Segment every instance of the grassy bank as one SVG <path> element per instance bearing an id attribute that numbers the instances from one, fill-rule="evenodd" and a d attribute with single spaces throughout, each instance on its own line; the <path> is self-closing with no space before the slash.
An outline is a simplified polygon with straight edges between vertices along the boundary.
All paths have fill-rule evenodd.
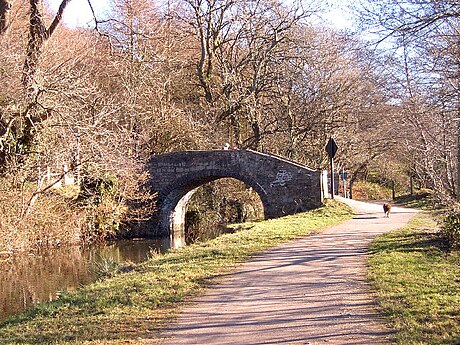
<path id="1" fill-rule="evenodd" d="M 438 237 L 434 235 L 435 222 L 426 214 L 419 214 L 404 228 L 384 235 L 376 239 L 371 248 L 371 257 L 369 261 L 369 276 L 376 294 L 378 303 L 391 322 L 391 326 L 397 330 L 397 340 L 399 344 L 460 344 L 460 256 L 458 252 L 446 254 Z"/>
<path id="2" fill-rule="evenodd" d="M 214 278 L 227 271 L 251 255 L 297 237 L 313 232 L 351 217 L 351 209 L 337 203 L 329 203 L 326 207 L 305 213 L 262 222 L 244 224 L 243 229 L 232 234 L 227 234 L 210 241 L 185 247 L 162 255 L 155 256 L 142 265 L 123 268 L 125 272 L 83 288 L 74 293 L 63 295 L 56 301 L 38 307 L 28 312 L 13 318 L 1 325 L 0 332 L 0 344 L 74 344 L 91 343 L 95 344 L 120 343 L 142 343 L 142 339 L 155 338 L 158 330 L 177 310 L 180 303 L 187 298 L 197 294 L 212 283 Z"/>
<path id="3" fill-rule="evenodd" d="M 415 192 L 413 195 L 406 195 L 398 196 L 395 200 L 395 202 L 402 206 L 406 207 L 432 211 L 440 209 L 440 205 L 438 205 L 431 191 L 427 189 Z"/>

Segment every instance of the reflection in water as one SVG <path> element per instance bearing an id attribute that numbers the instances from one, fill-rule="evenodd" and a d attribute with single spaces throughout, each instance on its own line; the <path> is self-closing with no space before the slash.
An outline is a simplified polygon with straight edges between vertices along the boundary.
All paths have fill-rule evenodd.
<path id="1" fill-rule="evenodd" d="M 80 286 L 96 280 L 97 276 L 98 265 L 103 261 L 116 262 L 116 263 L 131 262 L 138 263 L 146 260 L 153 251 L 159 251 L 163 252 L 167 249 L 157 240 L 131 240 L 129 241 L 118 241 L 107 245 L 87 248 L 75 247 L 61 248 L 56 250 L 48 251 L 35 255 L 28 255 L 14 258 L 5 262 L 0 262 L 0 321 L 1 321 L 34 305 L 56 299 L 58 295 L 64 292 L 73 291 Z"/>

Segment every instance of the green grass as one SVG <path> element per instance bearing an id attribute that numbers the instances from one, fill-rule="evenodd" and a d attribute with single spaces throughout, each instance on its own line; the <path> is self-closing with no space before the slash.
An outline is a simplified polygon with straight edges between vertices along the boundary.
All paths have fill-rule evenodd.
<path id="1" fill-rule="evenodd" d="M 391 325 L 397 332 L 397 343 L 402 344 L 460 344 L 460 256 L 458 252 L 446 254 L 441 243 L 433 230 L 437 224 L 426 214 L 418 214 L 406 227 L 379 237 L 375 241 L 371 247 L 371 256 L 369 262 L 369 277 L 373 286 L 379 305 L 384 313 L 389 318 Z"/>
<path id="2" fill-rule="evenodd" d="M 402 206 L 407 207 L 433 211 L 442 208 L 436 201 L 431 191 L 426 189 L 422 189 L 424 190 L 416 191 L 413 195 L 409 195 L 409 194 L 396 197 L 395 202 Z"/>
<path id="3" fill-rule="evenodd" d="M 250 256 L 286 241 L 308 234 L 351 217 L 353 212 L 347 207 L 338 203 L 330 202 L 327 206 L 305 213 L 267 221 L 243 224 L 242 230 L 231 234 L 226 234 L 204 243 L 191 245 L 157 256 L 125 273 L 95 283 L 80 289 L 76 293 L 65 294 L 56 301 L 38 306 L 27 312 L 12 318 L 0 325 L 0 344 L 73 344 L 142 343 L 142 339 L 155 338 L 159 330 L 178 310 L 183 301 L 201 292 L 216 280 L 219 275 L 230 270 Z"/>

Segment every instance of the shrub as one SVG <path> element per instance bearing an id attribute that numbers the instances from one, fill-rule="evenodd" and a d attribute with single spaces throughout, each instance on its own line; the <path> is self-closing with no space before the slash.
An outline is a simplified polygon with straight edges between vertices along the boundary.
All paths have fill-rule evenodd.
<path id="1" fill-rule="evenodd" d="M 16 253 L 40 250 L 46 248 L 100 241 L 109 238 L 118 237 L 123 226 L 128 222 L 142 220 L 150 216 L 154 207 L 154 197 L 148 190 L 142 191 L 140 184 L 149 178 L 144 174 L 131 174 L 127 180 L 107 174 L 102 178 L 94 178 L 85 180 L 81 190 L 79 186 L 67 186 L 63 188 L 49 189 L 38 192 L 36 183 L 30 182 L 18 183 L 11 178 L 0 177 L 0 260 Z M 129 229 L 126 225 L 124 230 L 128 233 Z"/>
<path id="2" fill-rule="evenodd" d="M 85 176 L 82 180 L 80 188 L 80 192 L 78 199 L 82 205 L 84 205 L 87 211 L 87 218 L 88 222 L 85 231 L 85 239 L 90 242 L 115 237 L 119 229 L 122 218 L 126 208 L 121 200 L 118 196 L 119 192 L 118 181 L 113 175 L 107 174 L 102 177 Z"/>
<path id="3" fill-rule="evenodd" d="M 7 255 L 23 251 L 31 251 L 38 250 L 45 247 L 55 247 L 63 245 L 76 244 L 81 242 L 81 229 L 83 225 L 85 217 L 84 211 L 76 207 L 74 207 L 72 201 L 52 192 L 42 194 L 37 200 L 32 207 L 29 207 L 28 212 L 24 214 L 25 201 L 29 199 L 34 189 L 20 190 L 16 189 L 10 185 L 5 183 L 0 186 L 0 252 Z M 0 182 L 6 182 L 2 178 Z"/>
<path id="4" fill-rule="evenodd" d="M 376 183 L 364 181 L 358 181 L 353 184 L 353 199 L 376 200 L 390 200 L 392 197 L 392 193 L 390 188 L 381 185 Z"/>
<path id="5" fill-rule="evenodd" d="M 440 234 L 442 238 L 450 250 L 455 248 L 460 249 L 460 212 L 456 211 L 451 211 L 444 219 L 441 228 Z"/>
<path id="6" fill-rule="evenodd" d="M 125 173 L 116 175 L 109 173 L 102 174 L 98 176 L 87 176 L 82 180 L 81 187 L 81 191 L 78 198 L 80 204 L 84 206 L 87 211 L 87 226 L 84 230 L 85 234 L 85 240 L 90 242 L 103 240 L 120 237 L 129 237 L 132 235 L 143 235 L 140 231 L 136 230 L 138 224 L 142 224 L 142 221 L 151 217 L 155 209 L 155 201 L 156 195 L 152 194 L 148 188 L 144 188 L 149 178 L 148 174 L 144 172 L 139 173 L 135 170 L 126 169 Z"/>

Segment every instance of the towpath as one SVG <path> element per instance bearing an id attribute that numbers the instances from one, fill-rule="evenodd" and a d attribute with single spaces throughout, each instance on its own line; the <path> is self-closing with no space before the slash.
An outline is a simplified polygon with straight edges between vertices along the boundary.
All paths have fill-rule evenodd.
<path id="1" fill-rule="evenodd" d="M 383 218 L 383 206 L 344 199 L 340 199 L 355 209 L 356 215 L 353 219 L 319 233 L 287 243 L 255 257 L 224 277 L 204 295 L 191 302 L 165 331 L 160 343 L 164 345 L 204 345 L 313 344 L 390 344 L 393 335 L 376 311 L 366 279 L 366 263 L 369 244 L 376 235 L 404 226 L 417 211 L 393 206 L 390 218 Z"/>

